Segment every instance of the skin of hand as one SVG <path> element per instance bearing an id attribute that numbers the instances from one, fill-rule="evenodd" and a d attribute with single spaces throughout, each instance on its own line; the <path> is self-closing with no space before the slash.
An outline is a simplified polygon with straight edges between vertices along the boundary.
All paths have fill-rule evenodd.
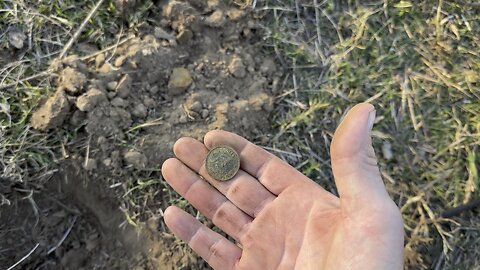
<path id="1" fill-rule="evenodd" d="M 211 131 L 204 137 L 204 144 L 191 138 L 180 138 L 174 146 L 175 157 L 164 162 L 162 169 L 164 177 L 173 188 L 219 228 L 236 240 L 235 244 L 205 226 L 193 217 L 177 207 L 171 206 L 164 211 L 164 220 L 172 232 L 186 243 L 215 269 L 403 269 L 403 245 L 404 235 L 402 219 L 398 208 L 390 198 L 382 181 L 371 140 L 371 130 L 375 117 L 373 105 L 362 103 L 351 109 L 334 134 L 331 146 L 331 162 L 339 197 L 333 195 L 277 157 L 237 135 L 223 131 Z M 240 154 L 241 168 L 234 178 L 225 182 L 216 181 L 207 174 L 204 163 L 208 150 L 217 145 L 229 145 Z"/>

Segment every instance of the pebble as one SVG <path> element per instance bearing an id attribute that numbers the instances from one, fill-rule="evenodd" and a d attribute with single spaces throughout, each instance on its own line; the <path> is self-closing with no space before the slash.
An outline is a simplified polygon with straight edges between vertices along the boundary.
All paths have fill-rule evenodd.
<path id="1" fill-rule="evenodd" d="M 108 83 L 107 84 L 107 88 L 109 91 L 113 91 L 115 90 L 117 86 L 117 82 L 116 81 L 112 81 Z"/>
<path id="2" fill-rule="evenodd" d="M 229 10 L 228 9 L 227 14 L 228 18 L 233 21 L 237 21 L 244 17 L 245 16 L 245 12 L 242 10 L 234 8 L 233 8 Z"/>
<path id="3" fill-rule="evenodd" d="M 275 73 L 276 71 L 276 67 L 275 62 L 271 59 L 268 58 L 264 60 L 260 68 L 260 71 L 265 74 L 271 75 Z"/>
<path id="4" fill-rule="evenodd" d="M 114 63 L 115 67 L 120 67 L 125 63 L 127 58 L 125 57 L 127 56 L 123 55 L 118 57 L 117 57 Z"/>
<path id="5" fill-rule="evenodd" d="M 128 106 L 128 102 L 125 100 L 119 97 L 115 97 L 117 98 L 112 99 L 110 103 L 111 103 L 112 106 L 125 108 L 126 107 Z"/>
<path id="6" fill-rule="evenodd" d="M 145 97 L 143 101 L 144 105 L 149 108 L 151 108 L 155 107 L 156 102 L 155 101 L 154 99 L 149 97 Z"/>
<path id="7" fill-rule="evenodd" d="M 11 45 L 17 49 L 21 49 L 24 47 L 24 43 L 27 37 L 26 36 L 21 30 L 15 27 L 13 27 L 9 30 L 8 35 L 8 40 Z"/>
<path id="8" fill-rule="evenodd" d="M 112 160 L 111 158 L 107 158 L 102 161 L 102 162 L 106 167 L 110 167 L 112 164 Z"/>
<path id="9" fill-rule="evenodd" d="M 75 110 L 75 111 L 70 118 L 70 124 L 75 127 L 83 124 L 86 118 L 86 114 L 83 112 L 79 110 Z"/>
<path id="10" fill-rule="evenodd" d="M 207 17 L 206 21 L 205 21 L 208 26 L 215 27 L 220 27 L 224 25 L 226 21 L 226 19 L 224 13 L 220 10 L 216 10 L 216 11 L 212 13 L 209 17 Z"/>
<path id="11" fill-rule="evenodd" d="M 157 85 L 153 85 L 155 86 L 152 86 L 149 90 L 150 93 L 154 95 L 158 93 L 159 91 L 159 87 Z"/>
<path id="12" fill-rule="evenodd" d="M 103 73 L 104 74 L 109 73 L 114 70 L 113 69 L 110 63 L 104 63 L 98 70 L 99 73 Z"/>
<path id="13" fill-rule="evenodd" d="M 184 68 L 175 68 L 173 70 L 169 80 L 168 87 L 169 93 L 173 95 L 176 95 L 181 94 L 187 90 L 189 86 L 193 83 L 193 80 L 188 70 Z"/>
<path id="14" fill-rule="evenodd" d="M 205 109 L 204 108 L 201 112 L 201 116 L 203 119 L 207 118 L 209 114 L 209 110 Z"/>
<path id="15" fill-rule="evenodd" d="M 91 171 L 97 168 L 97 164 L 96 160 L 92 158 L 88 158 L 83 165 L 84 169 L 88 171 Z"/>
<path id="16" fill-rule="evenodd" d="M 147 163 L 147 159 L 146 156 L 141 153 L 137 151 L 131 150 L 124 154 L 124 160 L 127 164 L 132 165 L 137 169 L 143 169 L 145 168 Z"/>
<path id="17" fill-rule="evenodd" d="M 243 63 L 242 59 L 237 56 L 235 56 L 231 61 L 228 67 L 229 72 L 234 76 L 238 78 L 244 78 L 246 75 L 246 69 L 244 64 Z"/>
<path id="18" fill-rule="evenodd" d="M 147 115 L 147 109 L 144 104 L 140 103 L 138 103 L 134 108 L 132 111 L 132 115 L 133 115 L 139 118 L 145 118 Z"/>
<path id="19" fill-rule="evenodd" d="M 196 101 L 192 103 L 189 108 L 190 110 L 195 112 L 200 113 L 203 108 L 203 106 L 201 102 L 200 101 Z"/>
<path id="20" fill-rule="evenodd" d="M 213 9 L 218 7 L 220 3 L 220 0 L 208 0 L 207 3 L 207 5 L 209 9 Z"/>
<path id="21" fill-rule="evenodd" d="M 105 56 L 102 52 L 101 54 L 97 55 L 95 59 L 95 66 L 98 70 L 105 62 Z"/>

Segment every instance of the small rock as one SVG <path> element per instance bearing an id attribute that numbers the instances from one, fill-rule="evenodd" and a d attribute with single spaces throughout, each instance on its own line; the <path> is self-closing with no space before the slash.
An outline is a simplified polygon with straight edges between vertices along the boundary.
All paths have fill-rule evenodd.
<path id="1" fill-rule="evenodd" d="M 99 74 L 100 73 L 106 74 L 109 73 L 113 71 L 113 68 L 110 63 L 104 63 L 98 70 Z"/>
<path id="2" fill-rule="evenodd" d="M 170 94 L 175 95 L 181 94 L 181 93 L 185 92 L 188 88 L 193 82 L 192 78 L 188 70 L 184 68 L 175 68 L 173 70 L 169 80 L 168 87 Z"/>
<path id="3" fill-rule="evenodd" d="M 237 21 L 241 19 L 245 16 L 245 12 L 242 10 L 235 8 L 233 8 L 227 11 L 227 17 L 232 21 Z"/>
<path id="4" fill-rule="evenodd" d="M 194 102 L 189 106 L 189 110 L 199 113 L 200 113 L 203 108 L 203 106 L 201 102 L 200 101 L 196 101 Z"/>
<path id="5" fill-rule="evenodd" d="M 270 75 L 274 74 L 276 71 L 276 67 L 275 63 L 272 59 L 268 58 L 264 60 L 260 68 L 260 71 L 265 74 Z"/>
<path id="6" fill-rule="evenodd" d="M 92 158 L 88 158 L 83 165 L 84 169 L 88 171 L 91 171 L 97 168 L 97 164 L 96 160 Z"/>
<path id="7" fill-rule="evenodd" d="M 126 61 L 127 57 L 124 55 L 120 55 L 122 56 L 117 57 L 114 63 L 115 67 L 121 67 Z"/>
<path id="8" fill-rule="evenodd" d="M 131 85 L 133 80 L 129 74 L 125 74 L 120 80 L 116 88 L 117 95 L 122 98 L 125 98 L 129 96 L 131 89 Z"/>
<path id="9" fill-rule="evenodd" d="M 212 10 L 218 7 L 220 3 L 220 0 L 208 0 L 207 3 L 208 8 L 211 10 Z"/>
<path id="10" fill-rule="evenodd" d="M 76 105 L 79 110 L 86 112 L 93 110 L 97 104 L 104 100 L 106 100 L 106 98 L 105 94 L 101 91 L 93 88 L 89 90 L 84 94 L 77 98 Z"/>
<path id="11" fill-rule="evenodd" d="M 242 59 L 236 56 L 234 56 L 228 67 L 229 72 L 234 76 L 238 78 L 244 78 L 246 75 L 246 69 L 244 63 L 243 65 Z"/>
<path id="12" fill-rule="evenodd" d="M 27 37 L 26 36 L 21 30 L 15 27 L 13 27 L 9 30 L 8 35 L 8 40 L 11 45 L 17 49 L 21 49 L 24 47 L 24 43 Z"/>
<path id="13" fill-rule="evenodd" d="M 154 32 L 154 34 L 155 38 L 159 39 L 168 40 L 174 40 L 175 38 L 175 36 L 167 32 L 163 29 L 160 27 L 155 27 Z"/>
<path id="14" fill-rule="evenodd" d="M 205 109 L 204 108 L 201 112 L 201 116 L 203 119 L 207 118 L 209 114 L 209 110 Z"/>
<path id="15" fill-rule="evenodd" d="M 101 54 L 98 54 L 95 59 L 95 66 L 98 70 L 103 65 L 105 64 L 105 56 L 102 52 Z"/>
<path id="16" fill-rule="evenodd" d="M 180 31 L 176 38 L 177 38 L 177 42 L 182 45 L 187 44 L 193 37 L 193 32 L 191 30 L 185 29 L 181 31 Z"/>
<path id="17" fill-rule="evenodd" d="M 59 85 L 68 92 L 72 94 L 76 94 L 81 92 L 82 91 L 85 84 L 86 84 L 87 80 L 86 76 L 82 73 L 70 67 L 67 67 L 61 72 L 59 80 Z"/>
<path id="18" fill-rule="evenodd" d="M 107 84 L 107 89 L 110 91 L 115 91 L 118 83 L 116 81 L 112 81 L 108 83 Z"/>
<path id="19" fill-rule="evenodd" d="M 144 105 L 149 108 L 151 108 L 155 107 L 156 103 L 155 100 L 149 97 L 145 97 L 143 101 Z"/>
<path id="20" fill-rule="evenodd" d="M 34 112 L 31 118 L 31 125 L 34 129 L 45 130 L 55 128 L 62 125 L 70 109 L 70 104 L 66 95 L 62 90 L 55 92 L 55 95 L 48 99 L 38 110 Z"/>
<path id="21" fill-rule="evenodd" d="M 208 26 L 215 27 L 219 27 L 223 26 L 226 21 L 226 19 L 224 14 L 221 10 L 217 10 L 211 14 L 205 21 Z"/>
<path id="22" fill-rule="evenodd" d="M 128 102 L 125 102 L 127 101 L 119 97 L 115 97 L 117 98 L 112 99 L 110 103 L 111 103 L 111 105 L 116 107 L 120 107 L 124 108 L 128 106 Z"/>
<path id="23" fill-rule="evenodd" d="M 146 156 L 141 153 L 137 151 L 131 150 L 124 154 L 124 160 L 127 164 L 132 165 L 137 169 L 143 169 L 145 168 L 147 163 L 147 159 Z"/>
<path id="24" fill-rule="evenodd" d="M 139 118 L 145 118 L 147 115 L 147 109 L 142 103 L 138 103 L 134 108 L 132 112 L 132 116 L 133 115 Z"/>
<path id="25" fill-rule="evenodd" d="M 385 141 L 382 146 L 382 151 L 383 157 L 387 160 L 391 160 L 393 157 L 392 146 L 390 142 L 386 141 Z"/>
<path id="26" fill-rule="evenodd" d="M 104 166 L 109 167 L 112 165 L 112 160 L 111 158 L 107 158 L 102 161 L 102 162 Z"/>
<path id="27" fill-rule="evenodd" d="M 108 92 L 107 95 L 108 99 L 111 100 L 115 98 L 117 94 L 116 92 Z"/>
<path id="28" fill-rule="evenodd" d="M 70 124 L 75 127 L 79 126 L 83 124 L 86 118 L 86 114 L 83 112 L 79 110 L 75 110 L 75 111 L 71 117 L 70 118 Z"/>
<path id="29" fill-rule="evenodd" d="M 156 95 L 159 91 L 159 87 L 156 85 L 155 85 L 149 89 L 149 91 L 151 94 Z"/>

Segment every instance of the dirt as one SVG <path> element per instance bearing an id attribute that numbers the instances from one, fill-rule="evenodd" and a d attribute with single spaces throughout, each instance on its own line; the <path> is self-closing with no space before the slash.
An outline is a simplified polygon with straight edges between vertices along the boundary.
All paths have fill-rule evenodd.
<path id="1" fill-rule="evenodd" d="M 158 269 L 176 269 L 177 265 L 185 264 L 183 254 L 172 254 L 168 245 L 175 240 L 171 237 L 161 233 L 158 229 L 160 220 L 158 216 L 152 218 L 137 228 L 128 225 L 123 212 L 119 208 L 113 195 L 100 183 L 91 180 L 87 174 L 79 168 L 75 162 L 65 162 L 60 171 L 55 173 L 48 179 L 48 183 L 35 193 L 27 195 L 21 188 L 13 187 L 3 194 L 8 194 L 8 199 L 17 203 L 1 212 L 2 228 L 3 235 L 1 235 L 3 245 L 0 260 L 10 266 L 34 249 L 26 263 L 22 264 L 21 269 Z"/>
<path id="2" fill-rule="evenodd" d="M 42 188 L 48 191 L 32 195 L 39 209 L 50 209 L 40 222 L 25 222 L 26 229 L 22 237 L 30 241 L 21 245 L 7 262 L 12 264 L 33 247 L 35 238 L 27 235 L 37 235 L 45 239 L 29 259 L 27 268 L 53 269 L 57 267 L 68 269 L 182 269 L 197 268 L 203 264 L 179 246 L 177 242 L 165 229 L 159 208 L 165 208 L 164 185 L 159 168 L 164 160 L 172 156 L 172 146 L 179 137 L 188 136 L 201 139 L 207 131 L 217 129 L 230 130 L 251 139 L 262 140 L 268 139 L 270 125 L 268 121 L 281 72 L 271 57 L 263 55 L 257 34 L 260 30 L 252 14 L 238 6 L 221 1 L 192 0 L 161 2 L 162 15 L 149 20 L 158 23 L 145 25 L 129 40 L 110 51 L 87 58 L 72 55 L 56 65 L 57 89 L 31 116 L 31 127 L 46 133 L 64 130 L 75 133 L 75 140 L 67 144 L 63 152 L 62 170 L 55 175 L 54 187 Z M 155 179 L 156 193 L 146 199 L 139 199 L 130 205 L 121 199 L 129 190 L 129 184 L 141 178 Z M 72 230 L 63 243 L 49 255 L 44 252 L 74 223 Z M 135 229 L 129 224 L 126 213 L 137 205 L 142 205 L 149 211 L 136 209 Z M 32 217 L 29 200 L 23 199 L 20 209 Z M 10 225 L 18 224 L 23 215 L 2 213 L 1 220 L 10 215 L 18 217 Z M 49 228 L 41 232 L 29 234 L 40 228 Z M 55 198 L 59 203 L 51 203 L 48 198 Z M 38 263 L 53 264 L 41 268 Z M 59 218 L 53 218 L 59 210 Z"/>

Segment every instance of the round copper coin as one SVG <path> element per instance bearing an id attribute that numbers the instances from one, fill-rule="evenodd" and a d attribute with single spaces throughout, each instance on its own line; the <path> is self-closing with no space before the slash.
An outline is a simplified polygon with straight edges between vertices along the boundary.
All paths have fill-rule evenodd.
<path id="1" fill-rule="evenodd" d="M 207 172 L 210 176 L 216 180 L 223 181 L 231 180 L 235 175 L 238 171 L 240 167 L 240 160 L 239 156 L 233 148 L 226 146 L 217 146 L 209 151 L 206 158 L 205 164 Z"/>

